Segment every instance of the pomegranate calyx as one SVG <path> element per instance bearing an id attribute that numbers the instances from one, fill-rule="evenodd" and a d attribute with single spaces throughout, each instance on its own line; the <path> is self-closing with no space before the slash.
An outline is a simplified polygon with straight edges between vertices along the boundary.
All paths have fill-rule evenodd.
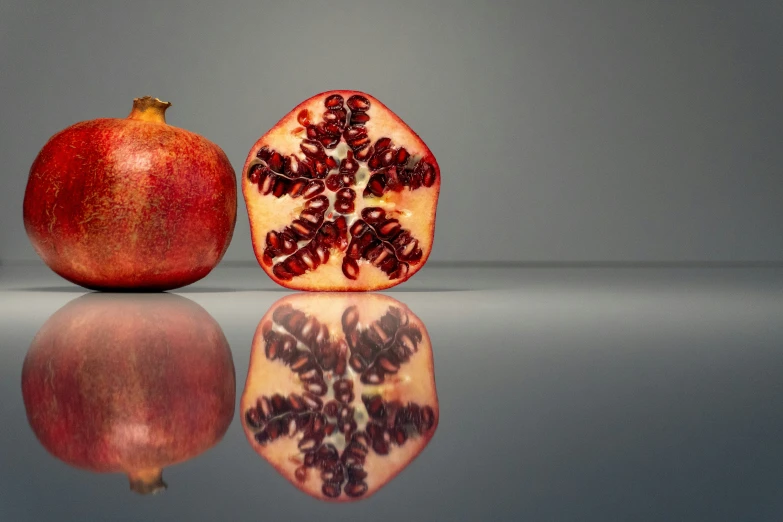
<path id="1" fill-rule="evenodd" d="M 161 468 L 151 468 L 132 471 L 128 473 L 129 482 L 131 490 L 141 495 L 157 494 L 161 493 L 167 489 L 167 484 L 163 481 Z"/>
<path id="2" fill-rule="evenodd" d="M 166 123 L 165 118 L 165 112 L 172 104 L 169 102 L 165 102 L 157 98 L 153 98 L 149 96 L 133 99 L 133 107 L 127 119 L 156 123 Z"/>

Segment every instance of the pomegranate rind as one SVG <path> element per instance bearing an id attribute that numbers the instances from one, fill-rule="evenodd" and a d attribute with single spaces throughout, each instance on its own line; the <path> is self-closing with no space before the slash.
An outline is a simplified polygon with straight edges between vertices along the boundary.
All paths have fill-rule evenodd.
<path id="1" fill-rule="evenodd" d="M 365 92 L 346 90 L 335 90 L 320 93 L 299 104 L 281 119 L 252 146 L 242 170 L 242 190 L 247 209 L 253 249 L 259 264 L 269 277 L 281 286 L 294 290 L 347 292 L 383 290 L 405 282 L 424 266 L 430 255 L 434 239 L 437 206 L 441 181 L 439 165 L 432 152 L 418 135 L 382 102 Z M 394 218 L 418 240 L 422 255 L 419 261 L 409 264 L 408 275 L 394 279 L 364 259 L 359 260 L 359 277 L 353 281 L 344 276 L 342 269 L 343 253 L 333 250 L 327 263 L 289 280 L 280 279 L 273 272 L 274 264 L 264 263 L 264 251 L 266 247 L 266 236 L 269 231 L 281 231 L 298 217 L 305 204 L 302 198 L 294 199 L 287 195 L 280 198 L 259 193 L 259 187 L 248 179 L 248 169 L 257 162 L 256 155 L 262 147 L 267 146 L 285 157 L 292 154 L 304 159 L 299 146 L 305 135 L 297 116 L 305 110 L 317 121 L 325 110 L 324 99 L 338 93 L 345 101 L 356 94 L 370 99 L 370 121 L 365 124 L 372 141 L 382 137 L 390 137 L 394 146 L 404 146 L 411 156 L 429 163 L 434 169 L 434 181 L 431 187 L 421 187 L 415 190 L 404 189 L 400 192 L 388 191 L 380 198 L 364 198 L 362 194 L 364 184 L 357 188 L 355 215 L 359 215 L 363 207 L 379 206 L 387 211 L 387 217 Z M 334 150 L 327 150 L 327 155 L 335 155 Z M 344 138 L 339 147 L 346 148 Z"/>
<path id="2" fill-rule="evenodd" d="M 70 282 L 95 290 L 142 291 L 164 291 L 185 286 L 203 278 L 222 260 L 232 238 L 236 221 L 237 201 L 236 175 L 224 151 L 214 143 L 196 133 L 164 123 L 118 118 L 101 118 L 77 123 L 53 135 L 42 148 L 31 166 L 24 199 L 23 218 L 26 232 L 36 252 L 53 271 Z"/>
<path id="3" fill-rule="evenodd" d="M 253 339 L 248 373 L 240 404 L 240 415 L 244 433 L 251 447 L 279 473 L 301 491 L 317 499 L 328 502 L 353 502 L 368 498 L 392 480 L 418 457 L 434 436 L 439 422 L 439 406 L 434 376 L 433 355 L 430 337 L 422 321 L 405 305 L 390 297 L 378 294 L 309 293 L 287 296 L 277 301 L 260 320 Z M 288 304 L 328 326 L 332 340 L 344 339 L 341 325 L 342 313 L 351 306 L 357 306 L 360 312 L 360 324 L 367 325 L 378 319 L 392 307 L 398 308 L 408 315 L 411 324 L 419 329 L 422 335 L 417 351 L 411 361 L 401 366 L 394 382 L 390 380 L 380 385 L 364 385 L 349 367 L 347 371 L 353 381 L 355 399 L 351 405 L 360 408 L 362 394 L 380 394 L 385 401 L 399 400 L 404 403 L 411 401 L 430 406 L 433 411 L 433 422 L 430 429 L 409 439 L 401 446 L 393 445 L 388 455 L 380 456 L 370 449 L 365 462 L 367 492 L 359 497 L 350 497 L 343 493 L 337 498 L 326 497 L 321 490 L 323 483 L 316 468 L 310 468 L 305 482 L 297 481 L 294 470 L 302 464 L 301 453 L 297 445 L 302 436 L 300 431 L 291 439 L 284 435 L 272 442 L 262 445 L 255 438 L 256 431 L 248 425 L 245 413 L 255 405 L 259 397 L 280 394 L 286 397 L 291 393 L 302 394 L 302 385 L 297 375 L 279 360 L 271 361 L 266 358 L 264 333 L 271 323 L 276 310 Z M 324 375 L 330 389 L 334 378 L 329 378 L 329 371 Z"/>

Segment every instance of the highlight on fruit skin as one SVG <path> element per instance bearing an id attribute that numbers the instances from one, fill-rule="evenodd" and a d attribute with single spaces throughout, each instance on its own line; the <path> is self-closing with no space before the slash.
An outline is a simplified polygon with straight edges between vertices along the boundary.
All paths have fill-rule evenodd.
<path id="1" fill-rule="evenodd" d="M 252 448 L 298 489 L 317 499 L 332 502 L 351 502 L 370 497 L 407 467 L 427 446 L 435 433 L 439 420 L 439 406 L 435 383 L 431 342 L 424 324 L 407 306 L 388 296 L 362 293 L 299 293 L 279 299 L 262 317 L 254 336 L 248 373 L 240 404 L 242 427 Z"/>
<path id="2" fill-rule="evenodd" d="M 53 135 L 39 152 L 30 169 L 24 200 L 23 217 L 26 233 L 37 254 L 55 273 L 72 282 L 90 289 L 122 291 L 161 291 L 188 285 L 206 276 L 221 260 L 231 240 L 236 220 L 237 198 L 236 175 L 226 155 L 219 146 L 198 134 L 167 124 L 164 111 L 172 104 L 148 96 L 135 99 L 128 118 L 103 118 L 79 122 Z"/>
<path id="3" fill-rule="evenodd" d="M 188 299 L 170 294 L 105 294 L 93 293 L 78 298 L 68 303 L 49 318 L 33 339 L 23 365 L 21 387 L 28 422 L 37 439 L 50 454 L 73 467 L 100 473 L 122 473 L 127 474 L 131 490 L 140 494 L 159 493 L 167 487 L 162 477 L 163 468 L 192 459 L 208 450 L 221 440 L 233 419 L 235 404 L 235 372 L 230 348 L 218 323 L 201 307 Z"/>
<path id="4" fill-rule="evenodd" d="M 424 266 L 432 249 L 440 184 L 440 170 L 434 155 L 418 135 L 384 104 L 369 94 L 357 91 L 335 90 L 318 94 L 296 106 L 253 145 L 242 170 L 242 189 L 248 212 L 254 253 L 263 270 L 278 284 L 291 289 L 317 291 L 365 291 L 385 289 L 406 281 Z"/>

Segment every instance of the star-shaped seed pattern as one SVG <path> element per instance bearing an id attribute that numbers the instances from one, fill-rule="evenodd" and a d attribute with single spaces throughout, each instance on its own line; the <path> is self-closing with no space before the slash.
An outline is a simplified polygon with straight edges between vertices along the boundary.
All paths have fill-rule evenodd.
<path id="1" fill-rule="evenodd" d="M 248 178 L 263 196 L 301 198 L 306 202 L 298 217 L 281 230 L 273 230 L 267 233 L 263 261 L 279 280 L 287 281 L 313 270 L 326 263 L 335 251 L 343 252 L 342 271 L 347 278 L 354 280 L 359 276 L 361 259 L 382 270 L 392 280 L 406 278 L 411 265 L 419 263 L 423 256 L 418 239 L 380 206 L 364 206 L 357 215 L 357 189 L 365 200 L 378 200 L 388 193 L 432 187 L 436 181 L 436 169 L 424 159 L 415 159 L 403 146 L 397 147 L 389 137 L 380 137 L 373 144 L 368 132 L 370 101 L 362 95 L 352 95 L 346 102 L 339 93 L 325 97 L 322 120 L 316 124 L 311 121 L 311 113 L 305 108 L 296 117 L 301 126 L 293 131 L 306 133 L 299 146 L 304 159 L 292 154 L 286 157 L 266 146 L 261 147 L 247 173 Z M 329 151 L 345 155 L 339 162 Z"/>

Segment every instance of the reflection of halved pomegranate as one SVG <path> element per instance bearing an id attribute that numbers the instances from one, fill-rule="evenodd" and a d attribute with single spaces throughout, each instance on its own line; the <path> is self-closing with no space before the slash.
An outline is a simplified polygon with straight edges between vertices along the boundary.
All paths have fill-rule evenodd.
<path id="1" fill-rule="evenodd" d="M 159 492 L 167 486 L 162 479 L 162 468 L 197 456 L 216 444 L 225 433 L 233 417 L 235 394 L 235 373 L 230 349 L 219 325 L 205 310 L 190 300 L 174 295 L 125 295 L 89 294 L 69 303 L 50 318 L 35 336 L 25 360 L 22 375 L 22 392 L 29 423 L 39 441 L 50 453 L 72 466 L 97 472 L 123 472 L 128 474 L 131 489 L 142 494 Z"/>
<path id="2" fill-rule="evenodd" d="M 384 289 L 405 281 L 424 266 L 432 248 L 437 204 L 440 186 L 440 169 L 432 153 L 419 136 L 388 108 L 372 96 L 356 91 L 331 91 L 316 95 L 297 106 L 255 143 L 243 167 L 242 188 L 248 211 L 255 254 L 262 267 L 273 280 L 288 288 L 306 290 L 354 291 Z"/>
<path id="3" fill-rule="evenodd" d="M 428 444 L 438 425 L 439 413 L 430 340 L 423 323 L 403 304 L 389 297 L 376 294 L 298 294 L 281 299 L 261 319 L 254 338 L 247 381 L 241 401 L 242 423 L 250 444 L 284 476 L 302 491 L 322 500 L 348 501 L 369 497 L 405 468 Z"/>

